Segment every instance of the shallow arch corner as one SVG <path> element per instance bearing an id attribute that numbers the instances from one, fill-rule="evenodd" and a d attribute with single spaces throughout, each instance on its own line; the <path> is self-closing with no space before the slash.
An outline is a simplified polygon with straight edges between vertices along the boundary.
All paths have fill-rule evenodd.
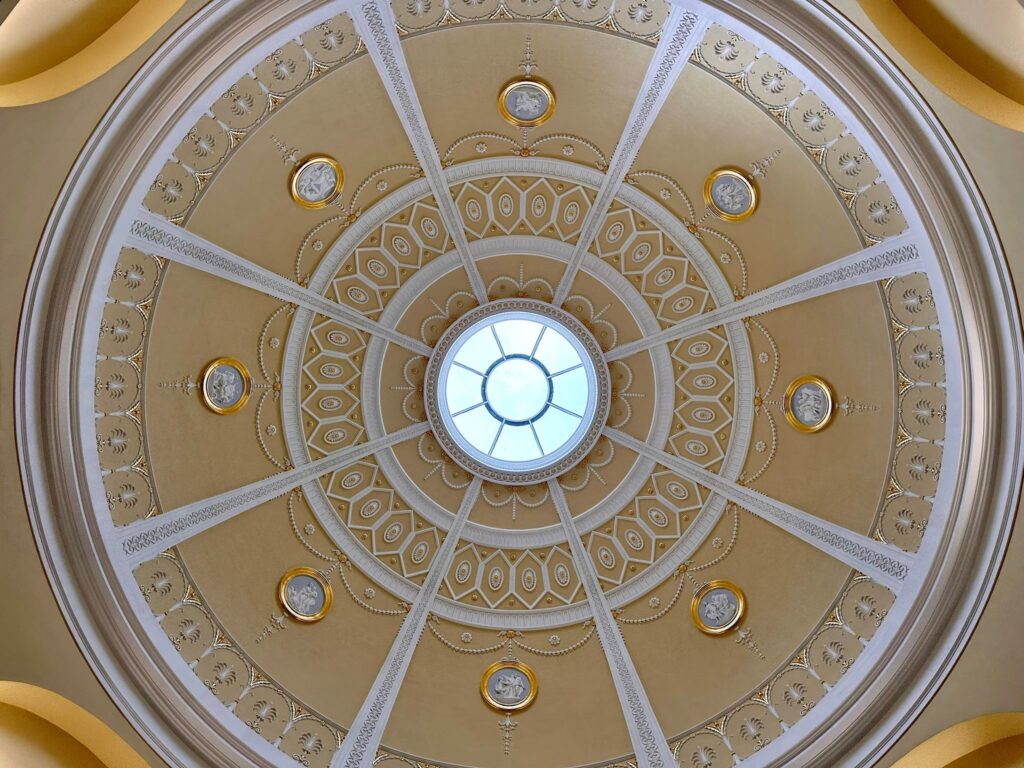
<path id="1" fill-rule="evenodd" d="M 107 725 L 83 708 L 53 691 L 21 682 L 0 681 L 0 758 L 20 756 L 24 759 L 50 759 L 37 764 L 79 766 L 91 755 L 94 759 L 93 764 L 110 768 L 147 768 L 147 762 Z"/>
<path id="2" fill-rule="evenodd" d="M 945 12 L 938 2 L 909 3 L 905 0 L 857 0 L 870 20 L 906 61 L 934 85 L 963 107 L 997 124 L 1019 131 L 1024 131 L 1024 80 L 1020 61 L 1014 60 L 1019 44 L 978 46 L 972 38 L 978 29 L 967 29 L 980 23 Z M 1009 14 L 1002 24 L 991 24 L 1010 40 L 1024 27 L 1024 9 L 1015 0 L 988 9 L 988 14 Z M 976 11 L 975 4 L 964 4 L 972 13 Z"/>
<path id="3" fill-rule="evenodd" d="M 18 107 L 47 101 L 71 92 L 97 79 L 133 53 L 151 37 L 182 8 L 186 0 L 93 0 L 83 3 L 65 3 L 58 0 L 22 0 L 0 25 L 0 107 Z"/>
<path id="4" fill-rule="evenodd" d="M 1006 712 L 984 715 L 956 724 L 933 736 L 918 746 L 894 764 L 892 768 L 1010 768 L 1019 764 L 1020 757 L 1024 754 L 1024 712 Z"/>

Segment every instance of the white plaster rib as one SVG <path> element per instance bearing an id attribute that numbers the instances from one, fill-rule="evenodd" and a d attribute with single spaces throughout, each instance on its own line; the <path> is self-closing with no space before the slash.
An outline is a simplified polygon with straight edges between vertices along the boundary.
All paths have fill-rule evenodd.
<path id="1" fill-rule="evenodd" d="M 421 355 L 430 357 L 431 348 L 420 341 L 380 324 L 357 311 L 329 299 L 271 271 L 257 265 L 181 227 L 169 223 L 163 218 L 141 208 L 137 213 L 124 242 L 125 245 L 200 270 L 231 282 L 316 312 L 351 327 L 380 336 L 388 341 Z"/>
<path id="2" fill-rule="evenodd" d="M 480 305 L 487 303 L 486 287 L 471 254 L 461 215 L 452 197 L 441 163 L 437 148 L 426 121 L 398 35 L 394 14 L 387 0 L 367 0 L 353 9 L 353 17 L 358 31 L 376 68 L 408 137 L 413 150 L 435 197 L 442 220 L 450 235 L 462 261 L 475 297 Z"/>
<path id="3" fill-rule="evenodd" d="M 661 37 L 612 158 L 593 204 L 587 213 L 572 257 L 567 265 L 556 289 L 552 302 L 560 307 L 568 296 L 585 254 L 596 237 L 609 208 L 658 114 L 694 49 L 702 38 L 708 25 L 702 17 L 688 10 L 673 6 L 661 32 Z"/>
<path id="4" fill-rule="evenodd" d="M 241 487 L 178 508 L 172 511 L 133 523 L 118 530 L 118 541 L 122 552 L 132 566 L 150 559 L 163 551 L 309 481 L 342 468 L 382 449 L 419 436 L 430 429 L 426 422 L 420 422 L 380 438 L 344 448 L 315 461 L 268 477 Z"/>
<path id="5" fill-rule="evenodd" d="M 604 356 L 608 362 L 626 358 L 641 351 L 675 340 L 692 336 L 723 324 L 763 314 L 790 305 L 858 286 L 909 273 L 923 268 L 923 261 L 918 244 L 921 238 L 914 233 L 909 232 L 888 239 L 844 257 L 705 313 L 687 318 L 670 327 L 639 340 L 614 347 Z"/>
<path id="6" fill-rule="evenodd" d="M 388 721 L 442 580 L 453 562 L 461 531 L 479 495 L 482 484 L 481 477 L 474 477 L 464 496 L 457 515 L 442 544 L 430 565 L 426 579 L 405 618 L 369 693 L 331 763 L 331 768 L 372 768 Z"/>
<path id="7" fill-rule="evenodd" d="M 588 599 L 601 645 L 604 651 L 635 754 L 637 768 L 676 768 L 676 762 L 627 650 L 624 639 L 602 589 L 593 563 L 583 546 L 561 487 L 554 478 L 548 482 L 549 490 L 570 546 L 572 556 Z"/>
<path id="8" fill-rule="evenodd" d="M 898 594 L 913 565 L 914 556 L 892 546 L 834 524 L 713 473 L 685 459 L 666 453 L 616 429 L 606 428 L 605 435 L 627 448 L 656 461 L 684 478 L 700 484 L 839 561 L 857 570 Z"/>

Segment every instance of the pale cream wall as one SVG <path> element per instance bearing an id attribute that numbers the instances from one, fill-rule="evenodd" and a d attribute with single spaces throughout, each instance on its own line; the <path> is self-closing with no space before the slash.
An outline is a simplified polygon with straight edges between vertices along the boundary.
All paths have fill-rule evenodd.
<path id="1" fill-rule="evenodd" d="M 184 9 L 137 53 L 91 84 L 51 102 L 0 111 L 0 166 L 4 183 L 0 185 L 0 436 L 0 585 L 0 613 L 8 628 L 0 634 L 0 678 L 34 683 L 61 693 L 106 721 L 155 766 L 162 765 L 117 711 L 78 652 L 53 599 L 37 556 L 22 497 L 13 437 L 13 364 L 20 307 L 34 252 L 47 217 L 72 162 L 114 96 L 156 46 L 188 15 L 204 4 L 202 0 L 189 0 Z M 1024 591 L 1024 534 L 1018 526 L 994 594 L 979 627 L 957 667 L 928 708 L 881 765 L 887 766 L 919 742 L 954 723 L 989 711 L 1024 710 L 1024 644 L 1018 640 L 1024 628 L 1024 614 L 1019 609 L 1019 597 Z M 969 113 L 903 66 L 938 113 L 963 152 L 991 208 L 1018 282 L 1024 278 L 1024 217 L 1020 216 L 1024 191 L 1024 135 L 997 126 Z M 835 5 L 877 39 L 877 34 L 854 0 L 833 0 Z"/>

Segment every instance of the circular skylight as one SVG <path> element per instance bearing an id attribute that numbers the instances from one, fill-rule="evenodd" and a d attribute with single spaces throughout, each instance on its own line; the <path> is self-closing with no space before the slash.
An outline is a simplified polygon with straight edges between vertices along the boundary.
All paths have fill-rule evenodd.
<path id="1" fill-rule="evenodd" d="M 442 444 L 466 467 L 477 472 L 484 467 L 498 474 L 484 473 L 491 479 L 513 483 L 521 475 L 552 469 L 565 470 L 560 464 L 579 448 L 599 431 L 594 429 L 597 413 L 607 411 L 606 376 L 598 376 L 603 363 L 596 359 L 597 345 L 581 325 L 565 313 L 538 302 L 514 301 L 494 303 L 472 313 L 471 318 L 454 326 L 438 346 L 429 376 L 433 414 L 442 434 Z"/>

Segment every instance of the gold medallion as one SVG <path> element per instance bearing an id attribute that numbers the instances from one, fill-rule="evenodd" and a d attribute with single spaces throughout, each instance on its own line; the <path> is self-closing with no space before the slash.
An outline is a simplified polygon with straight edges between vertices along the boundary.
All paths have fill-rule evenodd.
<path id="1" fill-rule="evenodd" d="M 314 155 L 304 159 L 291 173 L 289 181 L 289 189 L 292 199 L 301 206 L 310 209 L 319 209 L 325 207 L 334 201 L 343 189 L 345 179 L 343 169 L 335 159 L 326 155 Z"/>
<path id="2" fill-rule="evenodd" d="M 822 378 L 812 375 L 805 375 L 794 380 L 787 388 L 784 396 L 783 407 L 787 422 L 795 429 L 804 433 L 816 433 L 826 428 L 835 417 L 835 394 L 831 385 Z"/>
<path id="3" fill-rule="evenodd" d="M 319 571 L 308 567 L 297 567 L 285 572 L 278 585 L 278 599 L 281 606 L 288 614 L 300 622 L 309 623 L 317 622 L 325 617 L 330 610 L 333 600 L 333 590 L 330 584 Z"/>
<path id="4" fill-rule="evenodd" d="M 693 597 L 691 603 L 691 616 L 694 623 L 700 631 L 710 635 L 722 635 L 735 628 L 741 621 L 746 611 L 746 601 L 743 592 L 737 585 L 725 580 L 714 580 L 701 587 Z"/>
<path id="5" fill-rule="evenodd" d="M 244 406 L 250 397 L 252 385 L 251 376 L 246 366 L 239 360 L 229 357 L 221 357 L 210 362 L 204 369 L 200 378 L 200 393 L 204 405 L 216 414 L 224 415 L 236 412 Z"/>
<path id="6" fill-rule="evenodd" d="M 485 671 L 480 682 L 480 693 L 486 704 L 497 712 L 506 714 L 527 709 L 535 700 L 538 690 L 538 683 L 534 671 L 527 665 L 519 661 L 506 659 L 490 665 Z"/>
<path id="7" fill-rule="evenodd" d="M 705 201 L 709 209 L 718 217 L 727 221 L 738 222 L 750 217 L 756 211 L 759 200 L 758 188 L 752 178 L 740 168 L 728 166 L 714 170 L 706 179 L 703 191 Z"/>

